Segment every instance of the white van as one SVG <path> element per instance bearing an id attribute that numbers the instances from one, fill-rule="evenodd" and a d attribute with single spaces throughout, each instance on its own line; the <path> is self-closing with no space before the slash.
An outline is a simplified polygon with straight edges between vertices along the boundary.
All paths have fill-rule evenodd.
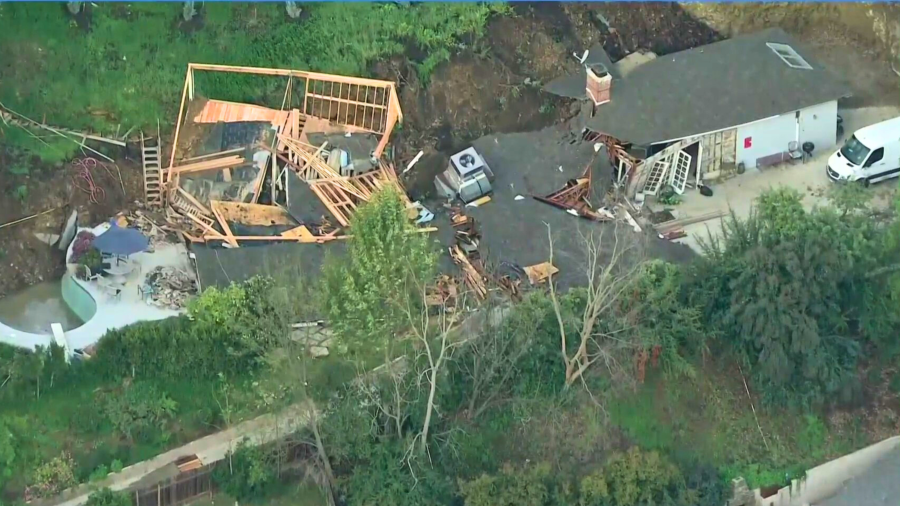
<path id="1" fill-rule="evenodd" d="M 826 169 L 828 177 L 834 181 L 860 181 L 866 185 L 900 176 L 900 117 L 865 127 L 855 132 L 838 151 L 829 158 Z"/>

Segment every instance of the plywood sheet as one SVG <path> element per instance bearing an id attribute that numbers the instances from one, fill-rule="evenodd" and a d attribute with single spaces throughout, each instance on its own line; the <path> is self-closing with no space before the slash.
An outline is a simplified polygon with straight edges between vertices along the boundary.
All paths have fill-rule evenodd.
<path id="1" fill-rule="evenodd" d="M 215 100 L 208 100 L 199 114 L 193 118 L 194 123 L 243 122 L 270 122 L 277 127 L 283 127 L 288 117 L 289 111 L 283 111 L 250 104 L 246 104 Z"/>
<path id="2" fill-rule="evenodd" d="M 285 210 L 280 207 L 260 204 L 250 204 L 233 202 L 215 201 L 211 201 L 210 205 L 216 208 L 224 220 L 241 224 L 246 225 L 269 226 L 274 225 L 296 225 L 296 223 Z"/>

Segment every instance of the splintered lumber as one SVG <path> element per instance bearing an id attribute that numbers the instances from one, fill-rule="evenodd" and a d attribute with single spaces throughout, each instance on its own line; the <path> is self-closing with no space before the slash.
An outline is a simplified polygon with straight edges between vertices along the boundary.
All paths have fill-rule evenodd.
<path id="1" fill-rule="evenodd" d="M 483 278 L 471 263 L 468 258 L 456 244 L 449 248 L 451 258 L 456 265 L 462 270 L 465 284 L 472 290 L 479 299 L 484 299 L 487 295 L 487 289 Z"/>
<path id="2" fill-rule="evenodd" d="M 281 236 L 288 238 L 293 238 L 301 240 L 303 242 L 315 242 L 316 238 L 309 230 L 304 224 L 300 226 L 289 230 L 282 233 Z"/>
<path id="3" fill-rule="evenodd" d="M 532 285 L 537 285 L 543 283 L 553 275 L 559 272 L 559 269 L 549 262 L 544 262 L 542 263 L 525 267 L 524 269 Z"/>
<path id="4" fill-rule="evenodd" d="M 234 236 L 226 219 L 217 205 L 218 201 L 210 201 L 210 208 L 220 225 L 226 237 L 226 241 L 234 247 L 238 247 L 237 241 Z"/>
<path id="5" fill-rule="evenodd" d="M 210 201 L 210 206 L 222 216 L 225 220 L 246 225 L 270 226 L 273 225 L 293 225 L 296 223 L 285 210 L 280 207 L 268 205 L 221 201 Z"/>
<path id="6" fill-rule="evenodd" d="M 172 168 L 173 173 L 181 174 L 213 170 L 219 170 L 239 166 L 246 163 L 246 158 L 237 155 L 227 157 L 218 159 L 204 161 L 178 166 Z"/>
<path id="7" fill-rule="evenodd" d="M 187 162 L 191 162 L 228 155 L 232 155 L 243 152 L 247 149 L 243 147 L 238 147 L 240 148 L 236 148 L 224 151 L 191 157 L 180 160 L 181 163 Z"/>
<path id="8" fill-rule="evenodd" d="M 178 187 L 176 191 L 192 205 L 196 207 L 201 213 L 208 216 L 213 213 L 205 206 L 201 203 L 192 195 L 186 191 L 179 187 Z"/>
<path id="9" fill-rule="evenodd" d="M 655 225 L 655 229 L 659 232 L 664 232 L 689 225 L 711 220 L 725 216 L 726 211 L 718 210 L 691 217 L 681 218 L 683 219 L 672 220 Z"/>

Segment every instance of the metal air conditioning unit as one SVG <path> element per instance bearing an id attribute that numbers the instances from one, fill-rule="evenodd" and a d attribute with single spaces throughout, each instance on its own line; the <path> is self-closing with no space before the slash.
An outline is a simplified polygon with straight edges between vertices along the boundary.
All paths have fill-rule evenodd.
<path id="1" fill-rule="evenodd" d="M 450 157 L 449 167 L 435 178 L 435 183 L 438 193 L 448 198 L 459 197 L 463 202 L 468 203 L 484 196 L 489 195 L 492 191 L 491 182 L 494 176 L 484 159 L 476 152 L 474 148 L 470 147 Z"/>

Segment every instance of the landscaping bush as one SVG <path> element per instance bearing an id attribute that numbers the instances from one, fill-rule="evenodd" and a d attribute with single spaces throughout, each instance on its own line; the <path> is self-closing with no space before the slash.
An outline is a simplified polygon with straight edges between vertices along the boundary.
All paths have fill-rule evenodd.
<path id="1" fill-rule="evenodd" d="M 95 367 L 109 378 L 130 375 L 143 377 L 188 378 L 214 379 L 220 373 L 226 375 L 243 374 L 259 366 L 265 353 L 276 341 L 277 332 L 287 332 L 287 323 L 278 320 L 279 316 L 268 297 L 272 283 L 271 279 L 255 277 L 244 283 L 232 285 L 226 289 L 209 288 L 189 305 L 189 315 L 161 321 L 143 322 L 108 332 L 98 343 Z"/>
<path id="2" fill-rule="evenodd" d="M 687 506 L 688 502 L 681 500 L 685 490 L 683 478 L 678 467 L 654 451 L 644 452 L 635 446 L 626 452 L 613 455 L 601 469 L 583 478 L 580 483 L 581 506 L 661 506 L 681 504 Z"/>
<path id="3" fill-rule="evenodd" d="M 212 479 L 219 489 L 240 502 L 262 499 L 270 492 L 277 479 L 277 455 L 269 446 L 253 446 L 242 442 L 235 450 L 227 455 L 225 460 L 219 463 L 213 471 Z"/>
<path id="4" fill-rule="evenodd" d="M 160 392 L 154 384 L 139 382 L 126 387 L 124 392 L 115 392 L 103 395 L 100 400 L 104 417 L 112 424 L 116 432 L 124 436 L 129 440 L 150 440 L 159 433 L 165 434 L 168 425 L 175 417 L 178 405 L 164 392 Z"/>
<path id="5" fill-rule="evenodd" d="M 510 465 L 505 465 L 497 475 L 483 475 L 470 481 L 463 481 L 459 483 L 460 493 L 464 499 L 465 506 L 563 506 L 567 504 L 562 489 L 548 464 L 539 464 L 520 468 L 516 468 Z"/>
<path id="6" fill-rule="evenodd" d="M 42 498 L 57 495 L 66 489 L 77 485 L 74 472 L 74 462 L 69 454 L 64 453 L 50 461 L 38 466 L 33 473 L 32 484 L 28 489 L 26 493 L 27 498 L 38 497 Z"/>
<path id="7" fill-rule="evenodd" d="M 73 242 L 71 255 L 69 259 L 69 263 L 80 263 L 81 257 L 90 251 L 97 251 L 92 245 L 96 237 L 92 232 L 86 231 L 79 231 Z"/>
<path id="8" fill-rule="evenodd" d="M 870 282 L 868 275 L 875 266 L 883 232 L 874 220 L 855 214 L 842 214 L 832 208 L 803 209 L 801 194 L 783 189 L 763 193 L 757 201 L 757 210 L 744 220 L 732 214 L 723 221 L 723 239 L 711 239 L 704 244 L 705 254 L 694 263 L 685 291 L 688 299 L 702 308 L 704 319 L 750 367 L 755 380 L 769 401 L 797 403 L 822 402 L 830 394 L 847 393 L 852 385 L 857 357 L 861 350 L 860 319 L 865 313 L 862 304 Z"/>
<path id="9" fill-rule="evenodd" d="M 104 488 L 91 494 L 85 504 L 85 506 L 132 506 L 132 500 L 130 496 L 127 492 L 119 491 L 113 491 L 108 488 Z"/>

